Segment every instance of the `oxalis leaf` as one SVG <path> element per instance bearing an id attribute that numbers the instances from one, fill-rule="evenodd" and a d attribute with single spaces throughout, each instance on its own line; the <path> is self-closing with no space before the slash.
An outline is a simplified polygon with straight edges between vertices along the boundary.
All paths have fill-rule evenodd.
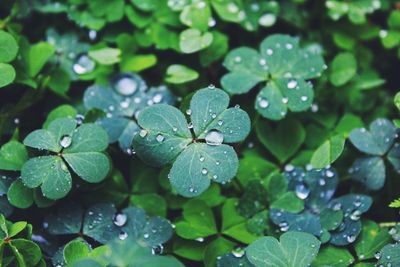
<path id="1" fill-rule="evenodd" d="M 318 239 L 308 233 L 296 232 L 288 232 L 281 235 L 280 240 L 279 241 L 273 237 L 263 237 L 249 245 L 246 251 L 246 256 L 251 263 L 258 267 L 304 267 L 309 266 L 317 254 L 321 243 Z"/>
<path id="2" fill-rule="evenodd" d="M 338 246 L 343 246 L 354 242 L 361 230 L 361 224 L 360 219 L 361 215 L 369 209 L 372 203 L 372 199 L 368 196 L 351 194 L 332 199 L 338 183 L 338 177 L 336 171 L 330 168 L 320 169 L 313 169 L 306 172 L 302 169 L 287 164 L 284 174 L 288 180 L 288 186 L 289 190 L 293 190 L 298 198 L 304 200 L 305 208 L 301 212 L 295 213 L 286 211 L 282 209 L 276 209 L 272 208 L 270 211 L 270 217 L 273 222 L 280 227 L 281 231 L 293 230 L 307 232 L 320 238 L 322 242 L 329 242 Z"/>
<path id="3" fill-rule="evenodd" d="M 350 133 L 349 138 L 352 144 L 360 151 L 367 154 L 369 156 L 357 159 L 349 170 L 349 172 L 354 180 L 356 180 L 364 184 L 368 189 L 377 190 L 381 189 L 385 183 L 386 169 L 383 157 L 387 157 L 388 160 L 393 166 L 396 171 L 400 171 L 400 148 L 399 144 L 395 142 L 398 137 L 398 130 L 392 122 L 386 119 L 379 118 L 373 121 L 370 125 L 368 131 L 364 128 L 359 128 L 353 129 Z"/>
<path id="4" fill-rule="evenodd" d="M 80 177 L 90 183 L 97 183 L 103 180 L 106 176 L 110 168 L 110 163 L 108 157 L 102 152 L 108 147 L 108 138 L 106 132 L 100 127 L 94 124 L 83 124 L 78 127 L 76 121 L 70 118 L 59 118 L 50 123 L 47 129 L 43 129 L 37 130 L 29 134 L 24 140 L 25 145 L 31 147 L 52 152 L 52 155 L 41 156 L 30 159 L 22 166 L 21 173 L 21 178 L 24 185 L 30 188 L 35 188 L 40 186 L 44 197 L 52 199 L 59 199 L 65 196 L 70 190 L 72 186 L 72 180 L 70 169 Z"/>
<path id="5" fill-rule="evenodd" d="M 121 149 L 128 154 L 132 154 L 131 144 L 134 134 L 138 132 L 139 128 L 136 122 L 136 119 L 141 110 L 148 106 L 155 104 L 162 103 L 173 104 L 175 100 L 173 96 L 166 86 L 152 87 L 149 89 L 144 80 L 139 75 L 128 73 L 117 75 L 108 86 L 101 86 L 93 85 L 86 90 L 84 96 L 84 105 L 88 110 L 94 108 L 99 109 L 106 113 L 106 117 L 97 120 L 97 124 L 101 126 L 108 134 L 110 144 L 118 141 Z"/>
<path id="6" fill-rule="evenodd" d="M 228 108 L 229 102 L 229 96 L 223 91 L 212 86 L 196 92 L 191 99 L 190 108 L 185 112 L 191 117 L 189 125 L 183 113 L 174 107 L 162 104 L 146 108 L 139 114 L 138 123 L 142 130 L 134 137 L 133 144 L 138 156 L 146 163 L 153 166 L 160 166 L 173 162 L 172 167 L 168 176 L 173 187 L 179 194 L 188 197 L 196 196 L 207 190 L 211 180 L 223 184 L 230 181 L 236 173 L 238 168 L 238 158 L 232 147 L 226 144 L 239 142 L 245 139 L 250 130 L 250 119 L 246 112 L 238 107 Z"/>
<path id="7" fill-rule="evenodd" d="M 43 224 L 46 230 L 53 235 L 62 235 L 77 234 L 81 233 L 86 236 L 90 237 L 101 243 L 105 243 L 114 239 L 124 240 L 129 237 L 129 239 L 135 240 L 149 247 L 154 247 L 166 242 L 172 237 L 172 226 L 168 221 L 160 217 L 148 217 L 142 209 L 134 207 L 129 207 L 118 213 L 113 204 L 104 203 L 92 205 L 85 212 L 78 204 L 70 203 L 60 207 L 57 213 L 47 216 Z"/>
<path id="8" fill-rule="evenodd" d="M 248 47 L 242 47 L 232 50 L 225 58 L 224 65 L 230 72 L 222 77 L 221 82 L 223 88 L 230 93 L 235 94 L 241 94 L 246 93 L 258 84 L 263 81 L 267 82 L 263 89 L 259 92 L 255 102 L 255 108 L 263 117 L 274 120 L 279 120 L 285 117 L 288 110 L 295 112 L 304 111 L 310 107 L 312 103 L 314 94 L 312 88 L 312 84 L 305 81 L 320 76 L 322 72 L 326 67 L 320 53 L 300 48 L 297 40 L 287 35 L 276 34 L 270 36 L 263 40 L 260 46 L 260 52 Z"/>

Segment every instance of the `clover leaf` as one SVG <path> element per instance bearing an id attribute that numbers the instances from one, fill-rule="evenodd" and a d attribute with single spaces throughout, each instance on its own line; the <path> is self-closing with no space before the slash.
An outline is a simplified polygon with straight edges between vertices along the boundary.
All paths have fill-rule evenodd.
<path id="1" fill-rule="evenodd" d="M 110 143 L 119 142 L 120 148 L 128 154 L 132 154 L 131 144 L 134 134 L 138 132 L 139 128 L 135 120 L 132 120 L 132 117 L 137 118 L 143 108 L 160 103 L 166 103 L 170 104 L 174 103 L 174 98 L 166 86 L 161 86 L 148 88 L 144 80 L 139 75 L 127 73 L 119 75 L 107 86 L 101 86 L 95 85 L 91 86 L 86 90 L 83 98 L 85 107 L 89 110 L 94 108 L 99 109 L 106 113 L 106 117 L 97 120 L 97 124 L 101 126 L 108 134 Z"/>
<path id="2" fill-rule="evenodd" d="M 30 188 L 35 188 L 40 186 L 44 197 L 51 199 L 59 199 L 65 196 L 71 190 L 72 184 L 71 170 L 84 180 L 90 183 L 97 183 L 103 180 L 109 172 L 110 164 L 108 157 L 102 152 L 108 147 L 108 138 L 106 132 L 100 127 L 94 124 L 89 123 L 78 126 L 76 121 L 70 118 L 59 118 L 50 123 L 47 129 L 43 129 L 37 130 L 29 134 L 24 140 L 25 145 L 36 149 L 48 151 L 51 154 L 32 158 L 23 165 L 21 171 L 21 178 L 24 185 Z"/>
<path id="3" fill-rule="evenodd" d="M 314 235 L 320 238 L 322 242 L 329 242 L 338 246 L 343 246 L 354 242 L 361 231 L 361 224 L 360 219 L 361 215 L 367 211 L 372 204 L 372 200 L 369 196 L 351 194 L 332 199 L 338 183 L 338 177 L 335 170 L 330 168 L 320 169 L 313 169 L 306 172 L 302 169 L 288 165 L 284 174 L 288 181 L 288 186 L 289 190 L 294 191 L 297 197 L 304 200 L 304 210 L 296 213 L 286 211 L 282 209 L 270 208 L 270 217 L 272 222 L 279 226 L 282 232 L 290 230 L 303 231 Z"/>
<path id="4" fill-rule="evenodd" d="M 324 3 L 328 10 L 328 15 L 334 20 L 339 20 L 342 16 L 347 15 L 350 21 L 355 24 L 363 24 L 367 22 L 366 15 L 372 13 L 377 10 L 381 9 L 381 0 L 375 0 L 353 1 L 346 2 L 335 0 L 329 0 Z"/>
<path id="5" fill-rule="evenodd" d="M 393 124 L 393 123 L 386 119 L 376 119 L 371 123 L 368 131 L 364 128 L 358 128 L 354 129 L 350 132 L 349 139 L 354 146 L 360 151 L 368 155 L 362 158 L 357 159 L 349 170 L 349 173 L 352 175 L 353 179 L 363 183 L 368 189 L 377 190 L 383 187 L 385 180 L 385 167 L 384 158 L 387 158 L 397 172 L 400 171 L 400 144 L 395 142 L 398 136 L 398 130 Z"/>
<path id="6" fill-rule="evenodd" d="M 314 94 L 312 88 L 312 84 L 306 81 L 320 76 L 325 67 L 323 59 L 319 53 L 310 49 L 301 49 L 296 39 L 287 35 L 276 34 L 268 37 L 263 40 L 260 46 L 260 52 L 248 47 L 243 47 L 237 48 L 228 53 L 223 64 L 230 72 L 222 77 L 221 82 L 223 88 L 228 92 L 232 94 L 241 94 L 246 93 L 264 80 L 266 84 L 256 97 L 255 106 L 257 110 L 263 117 L 274 120 L 279 120 L 285 117 L 288 110 L 295 112 L 300 112 L 306 110 L 311 106 Z"/>
<path id="7" fill-rule="evenodd" d="M 280 236 L 280 241 L 271 236 L 263 237 L 250 244 L 246 249 L 246 256 L 251 263 L 258 267 L 304 267 L 309 266 L 319 251 L 320 241 L 313 236 L 307 233 L 290 231 Z"/>
<path id="8" fill-rule="evenodd" d="M 52 214 L 47 216 L 43 224 L 46 230 L 53 235 L 64 235 L 75 234 L 89 237 L 103 244 L 115 239 L 124 240 L 128 238 L 135 240 L 149 247 L 156 247 L 169 240 L 172 235 L 172 226 L 168 221 L 160 217 L 148 217 L 142 209 L 134 207 L 129 207 L 118 213 L 114 205 L 105 203 L 92 205 L 85 210 L 80 206 L 74 203 L 70 203 L 60 207 L 56 214 Z"/>
<path id="9" fill-rule="evenodd" d="M 226 144 L 240 142 L 248 135 L 250 128 L 250 119 L 246 112 L 238 107 L 228 108 L 229 102 L 229 97 L 224 91 L 211 87 L 199 90 L 193 96 L 190 103 L 190 107 L 186 112 L 190 117 L 192 123 L 188 124 L 186 118 L 177 108 L 163 104 L 153 106 L 145 109 L 139 114 L 138 123 L 142 130 L 133 138 L 134 148 L 141 159 L 148 164 L 154 166 L 162 166 L 173 161 L 172 167 L 168 176 L 173 188 L 180 194 L 187 197 L 191 197 L 199 195 L 209 187 L 211 180 L 223 184 L 230 181 L 236 173 L 238 168 L 238 158 L 233 148 Z"/>
<path id="10" fill-rule="evenodd" d="M 41 262 L 42 258 L 42 253 L 39 247 L 35 242 L 31 241 L 32 225 L 28 224 L 24 221 L 21 221 L 13 223 L 5 220 L 3 214 L 0 214 L 0 250 L 2 251 L 1 260 L 2 264 L 7 264 L 7 266 L 35 266 L 45 263 Z"/>
<path id="11" fill-rule="evenodd" d="M 377 266 L 396 266 L 400 265 L 400 246 L 399 242 L 394 244 L 389 244 L 387 245 L 376 255 L 378 259 Z"/>
<path id="12" fill-rule="evenodd" d="M 19 49 L 18 44 L 14 37 L 10 34 L 0 29 L 0 88 L 5 86 L 9 84 L 15 80 L 16 74 L 14 67 L 10 64 L 7 64 L 11 61 L 14 60 L 17 55 Z"/>

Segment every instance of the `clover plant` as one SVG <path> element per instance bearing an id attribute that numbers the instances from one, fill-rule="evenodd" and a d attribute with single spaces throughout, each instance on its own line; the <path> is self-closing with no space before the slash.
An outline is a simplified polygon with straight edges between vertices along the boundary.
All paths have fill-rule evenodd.
<path id="1" fill-rule="evenodd" d="M 259 52 L 252 48 L 246 47 L 240 47 L 229 52 L 225 59 L 223 64 L 230 72 L 222 77 L 221 84 L 226 91 L 232 94 L 245 94 L 261 82 L 266 81 L 266 84 L 257 95 L 255 103 L 255 108 L 263 117 L 274 120 L 279 120 L 285 117 L 288 110 L 295 112 L 303 111 L 307 109 L 311 106 L 314 96 L 312 84 L 306 81 L 320 76 L 325 67 L 323 59 L 319 52 L 311 49 L 301 48 L 299 46 L 298 40 L 288 35 L 276 34 L 266 38 L 261 42 Z"/>
<path id="2" fill-rule="evenodd" d="M 174 107 L 161 104 L 146 108 L 139 114 L 138 123 L 141 128 L 140 132 L 134 137 L 134 148 L 143 161 L 154 166 L 162 166 L 173 161 L 168 177 L 174 189 L 180 194 L 187 197 L 191 197 L 199 195 L 207 189 L 212 181 L 224 184 L 229 181 L 235 176 L 238 166 L 238 158 L 233 148 L 227 144 L 239 142 L 245 139 L 250 129 L 250 119 L 246 112 L 238 107 L 228 108 L 229 102 L 229 95 L 212 85 L 207 88 L 197 91 L 191 99 L 189 108 L 186 112 L 190 119 L 190 123 L 188 123 L 183 113 Z"/>

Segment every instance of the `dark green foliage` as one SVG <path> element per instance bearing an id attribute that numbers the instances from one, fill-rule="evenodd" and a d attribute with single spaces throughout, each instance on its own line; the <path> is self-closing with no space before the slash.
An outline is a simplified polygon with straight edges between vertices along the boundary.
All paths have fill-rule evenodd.
<path id="1" fill-rule="evenodd" d="M 400 82 L 400 0 L 87 0 L 2 0 L 0 6 L 0 267 L 184 267 L 256 267 L 399 266 L 400 150 L 399 142 Z"/>

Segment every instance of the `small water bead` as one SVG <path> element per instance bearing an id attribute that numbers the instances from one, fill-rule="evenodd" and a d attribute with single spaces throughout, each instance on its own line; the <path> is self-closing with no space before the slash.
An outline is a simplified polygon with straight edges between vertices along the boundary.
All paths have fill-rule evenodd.
<path id="1" fill-rule="evenodd" d="M 220 126 L 224 125 L 223 124 L 223 121 L 221 120 L 220 120 L 216 123 Z"/>
<path id="2" fill-rule="evenodd" d="M 289 98 L 288 97 L 284 97 L 283 99 L 282 97 L 282 103 L 287 104 L 289 100 Z"/>
<path id="3" fill-rule="evenodd" d="M 73 70 L 76 74 L 81 75 L 89 73 L 93 71 L 95 67 L 95 62 L 86 55 L 84 54 L 80 55 L 76 61 L 73 66 Z"/>
<path id="4" fill-rule="evenodd" d="M 308 97 L 306 96 L 301 96 L 301 101 L 302 101 L 304 102 L 308 100 Z"/>
<path id="5" fill-rule="evenodd" d="M 213 179 L 215 180 L 219 177 L 217 175 L 213 175 Z"/>
<path id="6" fill-rule="evenodd" d="M 245 254 L 245 250 L 241 248 L 238 248 L 236 249 L 231 252 L 234 257 L 238 258 L 242 258 Z"/>
<path id="7" fill-rule="evenodd" d="M 210 27 L 214 27 L 216 24 L 216 20 L 212 17 L 210 17 L 208 21 L 208 26 Z"/>
<path id="8" fill-rule="evenodd" d="M 291 50 L 293 47 L 294 46 L 290 43 L 288 43 L 285 45 L 286 49 Z"/>
<path id="9" fill-rule="evenodd" d="M 199 160 L 202 162 L 204 162 L 205 158 L 204 156 L 200 156 Z"/>
<path id="10" fill-rule="evenodd" d="M 92 41 L 96 39 L 97 35 L 97 32 L 94 30 L 90 30 L 88 34 L 90 40 L 92 40 Z"/>
<path id="11" fill-rule="evenodd" d="M 269 103 L 267 99 L 265 98 L 260 98 L 259 101 L 259 106 L 262 108 L 267 108 L 269 105 Z"/>
<path id="12" fill-rule="evenodd" d="M 116 80 L 114 84 L 114 88 L 119 94 L 127 96 L 130 95 L 134 94 L 138 88 L 138 82 L 130 76 L 126 75 L 121 77 L 117 80 Z"/>
<path id="13" fill-rule="evenodd" d="M 300 185 L 296 185 L 295 190 L 296 196 L 299 198 L 304 200 L 305 199 L 309 196 L 310 192 L 309 188 L 303 184 L 298 184 Z"/>
<path id="14" fill-rule="evenodd" d="M 240 56 L 236 56 L 234 59 L 234 60 L 236 63 L 240 63 L 242 60 Z"/>
<path id="15" fill-rule="evenodd" d="M 356 210 L 352 212 L 350 216 L 350 219 L 354 221 L 358 221 L 359 220 L 361 215 L 361 211 L 357 210 Z"/>
<path id="16" fill-rule="evenodd" d="M 165 139 L 165 137 L 161 134 L 157 134 L 156 138 L 157 142 L 162 143 Z"/>
<path id="17" fill-rule="evenodd" d="M 147 136 L 148 132 L 146 130 L 142 129 L 141 131 L 140 129 L 139 136 L 143 138 Z"/>
<path id="18" fill-rule="evenodd" d="M 205 175 L 208 173 L 208 170 L 205 168 L 203 168 L 201 172 L 204 176 Z"/>
<path id="19" fill-rule="evenodd" d="M 266 54 L 268 55 L 272 55 L 273 54 L 273 50 L 269 48 L 269 49 L 266 50 Z"/>
<path id="20" fill-rule="evenodd" d="M 216 161 L 216 165 L 219 166 L 220 164 L 220 162 L 218 161 Z"/>
<path id="21" fill-rule="evenodd" d="M 318 180 L 318 182 L 320 186 L 324 186 L 326 183 L 325 179 L 321 178 Z"/>
<path id="22" fill-rule="evenodd" d="M 150 238 L 149 237 L 149 234 L 147 233 L 146 233 L 142 236 L 146 239 Z"/>
<path id="23" fill-rule="evenodd" d="M 337 203 L 333 206 L 333 210 L 336 211 L 337 211 L 341 210 L 341 206 L 342 208 L 341 203 Z"/>
<path id="24" fill-rule="evenodd" d="M 356 240 L 356 236 L 352 235 L 348 235 L 346 238 L 347 242 L 352 243 Z"/>
<path id="25" fill-rule="evenodd" d="M 279 226 L 281 231 L 284 232 L 288 231 L 289 230 L 289 226 L 287 222 L 281 222 L 283 223 L 279 223 L 278 227 Z"/>
<path id="26" fill-rule="evenodd" d="M 266 13 L 260 17 L 258 21 L 259 25 L 266 27 L 268 27 L 274 25 L 276 21 L 276 16 L 274 14 L 270 13 Z"/>
<path id="27" fill-rule="evenodd" d="M 288 89 L 293 89 L 297 87 L 298 83 L 296 80 L 289 80 L 289 82 L 287 84 Z"/>
<path id="28" fill-rule="evenodd" d="M 332 178 L 334 176 L 334 172 L 330 171 L 332 170 L 327 170 L 326 172 L 326 176 L 330 178 Z"/>
<path id="29" fill-rule="evenodd" d="M 267 63 L 265 59 L 263 59 L 263 58 L 259 60 L 259 64 L 262 66 L 266 65 L 266 63 Z"/>
<path id="30" fill-rule="evenodd" d="M 224 139 L 224 138 L 223 134 L 219 131 L 214 129 L 215 130 L 210 130 L 206 135 L 205 140 L 208 145 L 215 146 L 221 145 Z"/>
<path id="31" fill-rule="evenodd" d="M 188 129 L 193 129 L 193 127 L 194 127 L 192 122 L 191 121 L 188 125 Z"/>
<path id="32" fill-rule="evenodd" d="M 77 124 L 77 125 L 81 125 L 83 122 L 85 118 L 84 115 L 80 114 L 77 114 L 75 118 L 75 120 Z"/>
<path id="33" fill-rule="evenodd" d="M 211 117 L 214 119 L 215 119 L 217 115 L 215 114 L 217 113 L 213 113 L 212 115 L 211 113 Z"/>
<path id="34" fill-rule="evenodd" d="M 71 145 L 72 141 L 72 137 L 69 135 L 63 135 L 60 140 L 60 143 L 61 147 L 66 148 L 67 148 Z"/>
<path id="35" fill-rule="evenodd" d="M 397 234 L 397 229 L 395 228 L 391 228 L 388 233 L 391 235 L 393 235 Z"/>
<path id="36" fill-rule="evenodd" d="M 379 37 L 382 38 L 386 38 L 388 35 L 388 31 L 383 29 L 379 31 Z"/>
<path id="37" fill-rule="evenodd" d="M 294 170 L 295 167 L 293 165 L 289 164 L 288 164 L 286 165 L 285 165 L 284 169 L 286 172 L 290 172 Z"/>
<path id="38" fill-rule="evenodd" d="M 234 3 L 230 2 L 227 6 L 227 8 L 228 12 L 233 13 L 237 13 L 239 11 L 239 7 Z"/>
<path id="39" fill-rule="evenodd" d="M 128 234 L 127 233 L 122 231 L 121 233 L 120 231 L 119 238 L 121 240 L 125 240 L 128 236 Z"/>
<path id="40" fill-rule="evenodd" d="M 163 95 L 159 93 L 158 93 L 154 95 L 152 99 L 153 103 L 160 103 L 162 101 L 163 97 Z"/>
<path id="41" fill-rule="evenodd" d="M 128 99 L 123 100 L 125 101 L 120 102 L 120 107 L 126 109 L 124 108 L 128 108 L 130 104 L 130 100 Z"/>
<path id="42" fill-rule="evenodd" d="M 204 9 L 206 7 L 206 3 L 203 1 L 199 2 L 198 2 L 196 6 L 198 9 Z"/>
<path id="43" fill-rule="evenodd" d="M 211 89 L 215 89 L 216 88 L 214 84 L 211 84 L 207 86 L 209 87 L 207 88 Z"/>
<path id="44" fill-rule="evenodd" d="M 316 104 L 312 104 L 311 107 L 311 112 L 315 113 L 318 112 L 319 108 L 320 107 Z"/>
<path id="45" fill-rule="evenodd" d="M 192 113 L 192 110 L 191 109 L 187 109 L 186 112 L 186 113 L 189 117 Z"/>
<path id="46" fill-rule="evenodd" d="M 203 237 L 199 237 L 195 239 L 195 241 L 200 242 L 204 242 L 204 238 Z"/>

